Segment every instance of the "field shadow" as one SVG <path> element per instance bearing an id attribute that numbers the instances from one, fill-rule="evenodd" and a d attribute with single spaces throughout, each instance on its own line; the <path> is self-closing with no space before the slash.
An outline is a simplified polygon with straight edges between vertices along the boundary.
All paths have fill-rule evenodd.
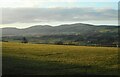
<path id="1" fill-rule="evenodd" d="M 104 69 L 97 66 L 88 65 L 72 64 L 62 63 L 58 61 L 42 61 L 32 60 L 28 60 L 20 58 L 14 57 L 10 57 L 4 56 L 3 59 L 3 67 L 2 72 L 3 70 L 3 75 L 92 75 L 105 74 L 106 72 L 107 71 L 102 72 L 100 71 L 104 71 L 102 70 Z"/>
<path id="2" fill-rule="evenodd" d="M 38 55 L 39 56 L 49 56 L 56 55 L 60 55 L 64 53 L 46 53 L 48 54 Z"/>

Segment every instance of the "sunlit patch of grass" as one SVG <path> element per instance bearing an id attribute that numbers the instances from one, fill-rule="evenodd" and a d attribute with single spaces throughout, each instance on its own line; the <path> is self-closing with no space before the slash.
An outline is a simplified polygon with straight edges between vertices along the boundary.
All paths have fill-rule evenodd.
<path id="1" fill-rule="evenodd" d="M 113 47 L 98 47 L 80 46 L 73 46 L 57 45 L 39 44 L 32 44 L 14 43 L 3 43 L 3 74 L 49 74 L 47 75 L 54 74 L 118 74 L 118 69 L 117 65 L 118 57 L 118 49 Z M 8 71 L 11 70 L 13 71 Z M 23 72 L 18 72 L 21 71 Z"/>

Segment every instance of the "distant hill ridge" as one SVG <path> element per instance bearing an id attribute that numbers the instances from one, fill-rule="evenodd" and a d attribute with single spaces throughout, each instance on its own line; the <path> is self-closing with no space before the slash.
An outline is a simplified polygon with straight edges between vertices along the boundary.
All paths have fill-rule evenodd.
<path id="1" fill-rule="evenodd" d="M 73 24 L 65 24 L 57 26 L 43 25 L 37 25 L 30 27 L 22 29 L 14 28 L 9 28 L 11 27 L 6 28 L 2 28 L 2 35 L 5 36 L 10 36 L 8 35 L 17 36 L 22 36 L 20 35 L 24 36 L 29 35 L 27 36 L 32 35 L 47 35 L 62 34 L 79 34 L 83 35 L 96 32 L 104 32 L 102 33 L 107 32 L 118 32 L 118 30 L 119 26 L 111 25 L 98 25 L 100 26 L 96 25 L 86 24 L 80 23 L 77 23 Z"/>

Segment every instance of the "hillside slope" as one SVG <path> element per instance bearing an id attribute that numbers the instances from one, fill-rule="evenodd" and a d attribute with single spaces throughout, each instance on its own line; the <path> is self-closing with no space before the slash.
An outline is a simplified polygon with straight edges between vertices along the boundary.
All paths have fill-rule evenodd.
<path id="1" fill-rule="evenodd" d="M 79 23 L 75 23 L 77 24 L 66 24 L 58 26 L 53 27 L 53 26 L 46 25 L 42 26 L 43 25 L 38 25 L 23 29 L 11 28 L 2 28 L 2 32 L 3 36 L 11 35 L 13 36 L 26 35 L 24 36 L 29 35 L 47 35 L 62 34 L 81 34 L 83 35 L 91 33 L 91 34 L 93 33 L 97 33 L 101 32 L 99 33 L 103 32 L 101 33 L 108 32 L 117 33 L 118 31 L 118 27 L 116 26 L 112 26 L 106 25 L 102 26 L 98 26 L 87 24 Z"/>

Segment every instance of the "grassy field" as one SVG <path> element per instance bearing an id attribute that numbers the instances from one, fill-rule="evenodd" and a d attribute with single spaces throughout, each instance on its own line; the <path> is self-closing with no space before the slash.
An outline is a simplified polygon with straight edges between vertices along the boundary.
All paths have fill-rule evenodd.
<path id="1" fill-rule="evenodd" d="M 118 67 L 117 62 L 118 56 L 118 50 L 117 48 L 109 47 L 96 47 L 78 46 L 74 46 L 56 45 L 38 44 L 31 44 L 13 43 L 3 43 L 3 49 L 2 55 L 3 53 L 3 75 L 6 74 L 22 74 L 29 75 L 27 74 L 43 75 L 65 75 L 84 74 L 90 74 L 94 75 L 99 74 L 105 74 L 114 75 L 118 74 Z"/>

